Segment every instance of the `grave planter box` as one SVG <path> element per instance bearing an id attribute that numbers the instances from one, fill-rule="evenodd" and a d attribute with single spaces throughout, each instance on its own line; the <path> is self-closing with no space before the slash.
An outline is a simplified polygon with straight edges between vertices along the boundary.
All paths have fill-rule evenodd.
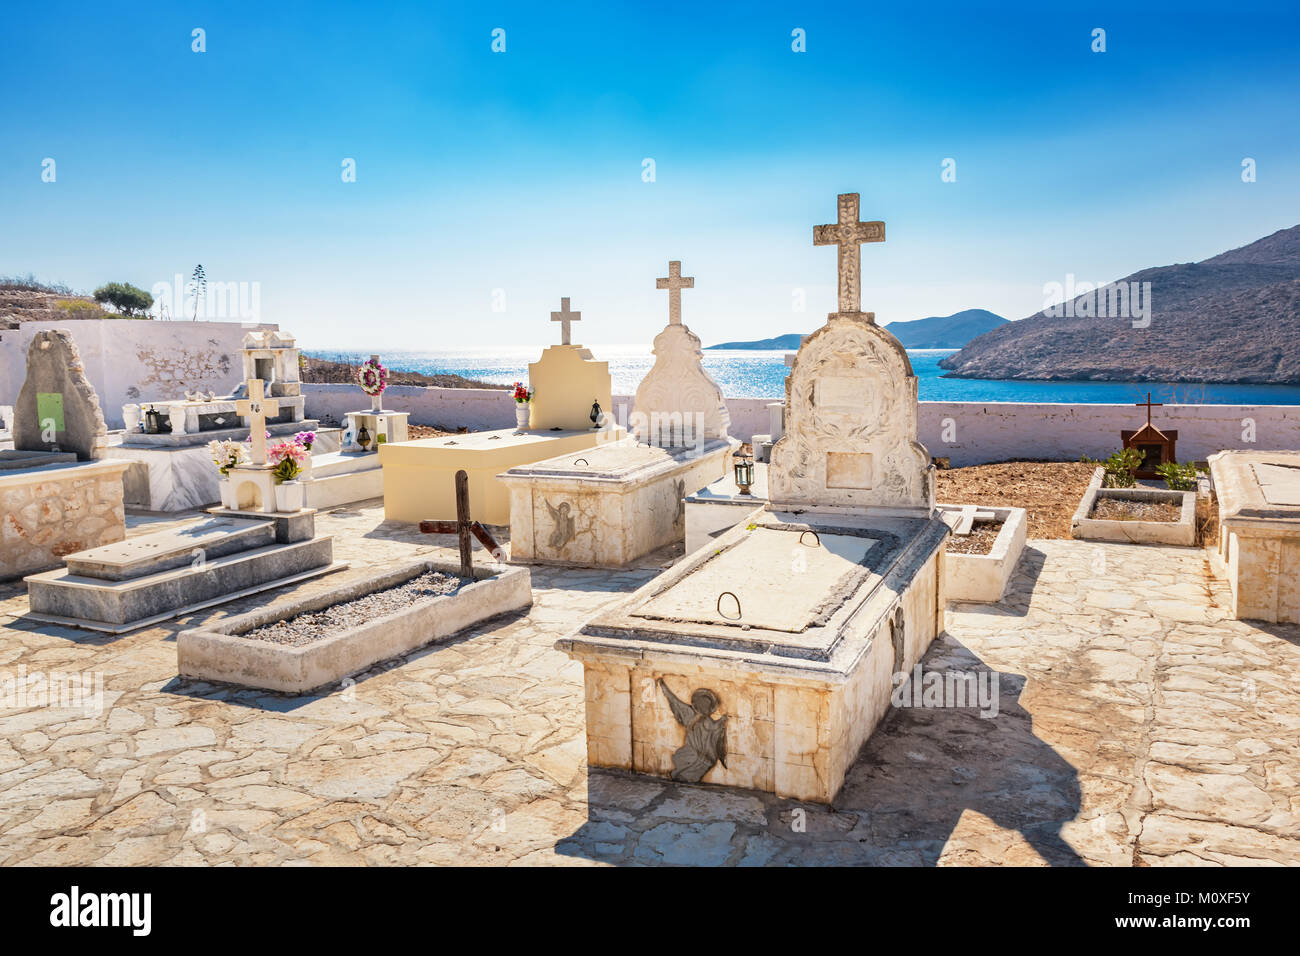
<path id="1" fill-rule="evenodd" d="M 986 554 L 968 554 L 950 551 L 946 553 L 946 596 L 948 600 L 978 603 L 995 603 L 1001 600 L 1025 546 L 1027 533 L 1027 514 L 1024 508 L 983 508 L 979 511 L 992 512 L 1000 528 L 991 551 Z M 961 510 L 959 506 L 938 505 L 939 510 Z"/>
<path id="2" fill-rule="evenodd" d="M 1138 487 L 1128 488 L 1103 488 L 1104 470 L 1098 466 L 1072 520 L 1072 537 L 1077 539 L 1131 543 L 1194 546 L 1196 538 L 1196 491 L 1179 491 Z M 1123 520 L 1099 519 L 1091 516 L 1097 501 L 1104 498 L 1140 502 L 1167 502 L 1180 506 L 1180 518 L 1176 521 Z"/>
<path id="3" fill-rule="evenodd" d="M 529 570 L 488 563 L 474 568 L 474 582 L 450 594 L 419 601 L 359 626 L 304 645 L 284 645 L 240 636 L 250 630 L 309 612 L 321 610 L 399 585 L 428 571 L 459 575 L 458 563 L 424 559 L 368 576 L 324 594 L 273 606 L 180 633 L 177 644 L 179 674 L 183 677 L 259 688 L 290 694 L 303 694 L 325 686 L 497 616 L 528 607 L 532 602 Z"/>

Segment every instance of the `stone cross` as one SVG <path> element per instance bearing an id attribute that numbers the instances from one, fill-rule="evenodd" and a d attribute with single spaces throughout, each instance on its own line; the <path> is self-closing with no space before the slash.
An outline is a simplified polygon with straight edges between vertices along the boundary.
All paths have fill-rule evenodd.
<path id="1" fill-rule="evenodd" d="M 551 313 L 551 322 L 562 322 L 562 345 L 571 345 L 571 322 L 581 320 L 581 312 L 570 312 L 570 297 L 561 297 L 561 311 Z"/>
<path id="2" fill-rule="evenodd" d="M 681 325 L 681 289 L 694 287 L 694 277 L 681 277 L 681 261 L 669 261 L 668 277 L 661 277 L 656 280 L 656 289 L 667 289 L 669 293 L 669 325 Z"/>
<path id="3" fill-rule="evenodd" d="M 236 413 L 249 418 L 252 452 L 252 463 L 256 465 L 266 465 L 266 423 L 267 411 L 279 413 L 279 399 L 263 397 L 263 383 L 261 379 L 254 378 L 248 380 L 248 399 L 236 401 Z"/>
<path id="4" fill-rule="evenodd" d="M 885 241 L 884 221 L 860 222 L 859 218 L 860 194 L 850 193 L 838 195 L 838 223 L 814 226 L 814 245 L 838 245 L 838 313 L 861 313 L 860 258 L 860 243 Z"/>
<path id="5" fill-rule="evenodd" d="M 1162 407 L 1164 403 L 1153 403 L 1151 400 L 1151 393 L 1148 391 L 1147 401 L 1143 403 L 1133 403 L 1138 407 L 1147 407 L 1147 425 L 1151 426 L 1151 409 L 1154 407 Z"/>

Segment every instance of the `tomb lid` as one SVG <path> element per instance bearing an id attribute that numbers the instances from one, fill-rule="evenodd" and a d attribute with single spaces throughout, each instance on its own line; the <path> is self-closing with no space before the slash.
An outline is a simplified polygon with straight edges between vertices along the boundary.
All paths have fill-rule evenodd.
<path id="1" fill-rule="evenodd" d="M 1208 458 L 1215 492 L 1218 498 L 1220 522 L 1237 530 L 1250 530 L 1254 533 L 1277 533 L 1300 536 L 1300 451 L 1234 451 L 1221 452 Z"/>

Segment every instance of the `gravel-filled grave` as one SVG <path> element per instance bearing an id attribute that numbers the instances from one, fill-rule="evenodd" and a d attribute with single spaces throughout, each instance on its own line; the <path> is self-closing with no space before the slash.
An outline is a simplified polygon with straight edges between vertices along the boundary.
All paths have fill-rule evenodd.
<path id="1" fill-rule="evenodd" d="M 402 584 L 319 610 L 302 614 L 244 632 L 239 637 L 285 645 L 302 646 L 369 622 L 421 601 L 454 593 L 469 580 L 454 575 L 437 572 L 426 572 Z"/>
<path id="2" fill-rule="evenodd" d="M 1002 527 L 1002 522 L 978 522 L 973 525 L 971 532 L 967 535 L 950 535 L 946 548 L 947 552 L 982 555 L 991 552 Z"/>
<path id="3" fill-rule="evenodd" d="M 1108 497 L 1098 497 L 1095 502 L 1090 518 L 1104 520 L 1178 522 L 1181 516 L 1181 506 L 1165 501 L 1141 501 Z"/>

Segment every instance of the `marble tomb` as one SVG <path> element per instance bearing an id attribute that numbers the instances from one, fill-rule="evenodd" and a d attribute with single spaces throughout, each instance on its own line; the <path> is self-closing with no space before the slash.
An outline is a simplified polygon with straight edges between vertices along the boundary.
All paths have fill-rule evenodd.
<path id="1" fill-rule="evenodd" d="M 800 348 L 787 383 L 787 432 L 771 451 L 769 506 L 686 559 L 556 645 L 584 664 L 588 764 L 699 782 L 765 790 L 790 798 L 830 803 L 861 747 L 888 709 L 895 676 L 909 673 L 943 627 L 946 526 L 935 514 L 933 465 L 917 438 L 917 382 L 903 346 L 859 308 L 859 243 L 884 240 L 884 223 L 858 222 L 858 196 L 840 195 L 838 222 L 814 229 L 814 243 L 839 245 L 839 309 Z"/>

